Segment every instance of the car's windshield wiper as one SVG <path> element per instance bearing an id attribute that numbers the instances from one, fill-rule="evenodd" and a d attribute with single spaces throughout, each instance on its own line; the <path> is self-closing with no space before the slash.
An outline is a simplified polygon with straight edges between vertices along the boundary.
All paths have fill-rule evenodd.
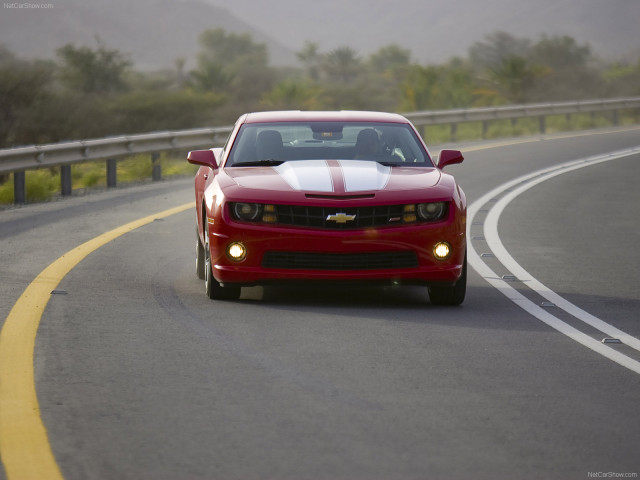
<path id="1" fill-rule="evenodd" d="M 284 161 L 275 159 L 263 159 L 258 161 L 238 162 L 233 164 L 232 166 L 276 166 L 284 163 Z"/>

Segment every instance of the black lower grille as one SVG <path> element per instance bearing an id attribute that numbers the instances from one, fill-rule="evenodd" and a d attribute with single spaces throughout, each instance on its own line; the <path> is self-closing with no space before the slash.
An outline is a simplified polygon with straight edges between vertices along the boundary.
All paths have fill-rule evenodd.
<path id="1" fill-rule="evenodd" d="M 418 260 L 416 254 L 411 251 L 344 254 L 293 252 L 285 252 L 274 251 L 266 252 L 263 258 L 263 268 L 322 270 L 373 270 L 380 269 L 413 268 L 418 267 Z"/>

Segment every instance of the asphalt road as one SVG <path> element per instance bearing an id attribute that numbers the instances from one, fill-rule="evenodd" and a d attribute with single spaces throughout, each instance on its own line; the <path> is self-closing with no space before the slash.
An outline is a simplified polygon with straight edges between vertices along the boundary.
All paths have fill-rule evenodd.
<path id="1" fill-rule="evenodd" d="M 424 288 L 262 287 L 246 288 L 238 302 L 210 302 L 193 268 L 194 213 L 191 209 L 149 223 L 109 242 L 86 257 L 62 279 L 41 318 L 34 349 L 35 381 L 41 416 L 55 460 L 64 479 L 588 479 L 612 473 L 640 473 L 640 373 L 593 350 L 548 325 L 506 297 L 494 285 L 508 270 L 497 258 L 481 257 L 498 277 L 490 281 L 470 268 L 467 298 L 461 307 L 433 307 Z M 533 277 L 570 302 L 635 339 L 640 338 L 640 188 L 640 153 L 554 176 L 515 197 L 499 216 L 498 232 L 506 250 Z M 187 179 L 99 193 L 0 211 L 0 319 L 5 319 L 25 288 L 50 263 L 78 245 L 127 222 L 192 201 L 192 181 Z M 465 147 L 465 163 L 449 168 L 462 185 L 471 204 L 515 177 L 569 161 L 640 146 L 640 128 Z M 497 198 L 479 207 L 471 241 L 478 254 L 492 251 L 483 224 Z M 561 322 L 579 330 L 598 343 L 607 335 L 556 307 L 543 307 Z M 627 342 L 609 347 L 632 362 L 640 363 L 640 353 Z M 539 304 L 528 279 L 503 282 Z"/>

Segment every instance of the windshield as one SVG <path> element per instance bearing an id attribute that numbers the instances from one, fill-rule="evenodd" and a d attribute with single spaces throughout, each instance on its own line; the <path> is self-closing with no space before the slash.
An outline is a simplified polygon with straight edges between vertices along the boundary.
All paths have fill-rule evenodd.
<path id="1" fill-rule="evenodd" d="M 226 166 L 275 165 L 287 161 L 321 159 L 356 159 L 373 161 L 391 165 L 433 166 L 429 156 L 410 125 L 393 123 L 297 122 L 295 123 L 263 123 L 243 125 L 238 133 L 229 155 Z"/>

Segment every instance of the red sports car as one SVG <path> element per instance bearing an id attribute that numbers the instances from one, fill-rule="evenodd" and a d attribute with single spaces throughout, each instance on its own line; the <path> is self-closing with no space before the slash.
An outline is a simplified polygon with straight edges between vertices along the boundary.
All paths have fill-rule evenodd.
<path id="1" fill-rule="evenodd" d="M 369 112 L 315 112 L 283 111 L 244 114 L 236 123 L 224 147 L 189 152 L 188 161 L 200 166 L 195 178 L 197 234 L 196 245 L 196 268 L 198 276 L 205 280 L 206 292 L 211 299 L 238 299 L 242 286 L 285 282 L 315 281 L 378 282 L 427 285 L 431 302 L 437 304 L 458 305 L 464 300 L 466 288 L 466 197 L 452 176 L 441 171 L 447 165 L 463 162 L 461 151 L 442 150 L 436 163 L 412 124 L 401 115 Z"/>

